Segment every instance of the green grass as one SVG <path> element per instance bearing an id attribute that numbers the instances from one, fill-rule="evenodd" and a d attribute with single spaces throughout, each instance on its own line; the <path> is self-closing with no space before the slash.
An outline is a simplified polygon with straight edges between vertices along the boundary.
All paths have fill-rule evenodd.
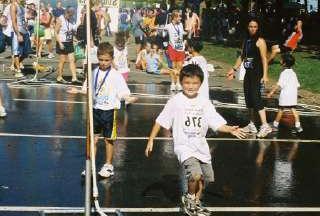
<path id="1" fill-rule="evenodd" d="M 296 64 L 293 68 L 297 74 L 300 83 L 302 88 L 316 93 L 320 93 L 320 58 L 319 54 L 317 55 L 310 52 L 295 52 L 294 55 L 296 59 Z M 239 48 L 227 47 L 227 46 L 208 43 L 204 43 L 204 48 L 202 54 L 209 60 L 214 60 L 229 64 L 232 66 L 236 60 L 237 52 L 241 50 Z M 279 63 L 280 60 L 278 55 L 273 64 L 269 66 L 269 78 L 275 81 L 277 81 L 280 73 L 282 69 Z"/>

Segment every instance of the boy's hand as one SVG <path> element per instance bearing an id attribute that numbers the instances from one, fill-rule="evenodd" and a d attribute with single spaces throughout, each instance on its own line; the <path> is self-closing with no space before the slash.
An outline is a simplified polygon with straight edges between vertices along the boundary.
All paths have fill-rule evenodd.
<path id="1" fill-rule="evenodd" d="M 135 103 L 138 99 L 139 98 L 135 97 L 130 96 L 126 98 L 125 99 L 126 103 L 129 104 Z"/>
<path id="2" fill-rule="evenodd" d="M 273 92 L 269 92 L 267 95 L 267 98 L 271 98 L 273 94 Z"/>
<path id="3" fill-rule="evenodd" d="M 231 129 L 230 134 L 231 134 L 236 137 L 240 139 L 242 139 L 246 138 L 246 133 L 242 130 L 243 129 L 238 127 L 240 126 L 231 126 Z"/>
<path id="4" fill-rule="evenodd" d="M 227 79 L 230 80 L 234 79 L 234 73 L 235 73 L 233 69 L 230 69 L 227 74 Z"/>
<path id="5" fill-rule="evenodd" d="M 147 146 L 145 150 L 145 156 L 148 157 L 151 155 L 153 148 L 153 140 L 149 139 Z"/>

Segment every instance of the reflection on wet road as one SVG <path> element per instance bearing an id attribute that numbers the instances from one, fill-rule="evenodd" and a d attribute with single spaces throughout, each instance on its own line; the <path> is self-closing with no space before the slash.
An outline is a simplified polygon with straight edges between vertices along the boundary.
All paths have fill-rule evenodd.
<path id="1" fill-rule="evenodd" d="M 292 134 L 288 128 L 282 127 L 278 134 L 273 134 L 269 141 L 208 141 L 212 153 L 216 182 L 208 186 L 205 196 L 206 206 L 320 206 L 319 188 L 320 176 L 319 168 L 320 160 L 319 156 L 320 145 L 316 143 L 299 143 L 298 139 L 319 139 L 320 116 L 302 116 L 301 122 L 306 132 L 299 136 Z M 0 205 L 55 206 L 83 206 L 84 186 L 79 172 L 84 168 L 85 139 L 74 139 L 2 136 L 0 140 L 0 167 L 1 171 L 0 186 Z M 100 200 L 103 207 L 175 207 L 179 202 L 181 190 L 179 167 L 170 140 L 156 141 L 157 147 L 152 158 L 148 160 L 143 156 L 146 140 L 128 140 L 116 141 L 114 162 L 115 174 L 111 179 L 99 181 Z M 1 82 L 1 90 L 5 99 L 5 104 L 8 109 L 8 117 L 0 120 L 0 133 L 46 134 L 53 135 L 80 136 L 85 135 L 85 111 L 84 96 L 67 94 L 64 87 L 43 87 L 9 88 Z M 131 91 L 140 97 L 138 103 L 120 111 L 119 137 L 147 137 L 154 120 L 161 110 L 163 105 L 170 96 L 168 86 L 150 85 L 131 85 Z M 247 112 L 243 109 L 230 109 L 219 106 L 218 110 L 230 123 L 243 126 L 247 123 Z M 241 95 L 225 90 L 213 89 L 210 94 L 214 100 L 223 103 L 241 104 Z M 248 214 L 240 213 L 217 213 L 217 215 L 275 215 L 271 213 Z M 97 154 L 97 167 L 101 166 L 104 160 L 104 153 Z M 277 142 L 277 138 L 286 139 L 297 139 L 297 142 Z M 170 137 L 170 132 L 163 130 L 160 136 Z M 274 118 L 275 112 L 269 112 L 269 122 Z M 222 137 L 209 132 L 210 137 Z M 300 107 L 306 112 L 311 111 L 304 107 Z M 282 215 L 305 215 L 296 213 Z M 81 103 L 67 103 L 74 100 Z M 101 150 L 105 146 L 100 142 Z M 269 103 L 276 107 L 273 101 Z"/>

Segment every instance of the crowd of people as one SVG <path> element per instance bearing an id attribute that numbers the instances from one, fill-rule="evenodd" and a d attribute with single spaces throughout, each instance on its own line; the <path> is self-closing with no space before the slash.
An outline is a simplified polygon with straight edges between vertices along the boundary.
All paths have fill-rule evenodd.
<path id="1" fill-rule="evenodd" d="M 145 152 L 146 156 L 150 156 L 153 149 L 153 141 L 161 127 L 172 130 L 175 151 L 184 172 L 188 188 L 182 199 L 184 210 L 188 215 L 210 215 L 209 211 L 202 206 L 200 200 L 202 192 L 207 183 L 214 181 L 209 148 L 205 138 L 208 128 L 221 132 L 228 133 L 240 139 L 245 138 L 247 133 L 256 133 L 258 138 L 263 138 L 273 131 L 277 130 L 284 109 L 291 109 L 295 118 L 295 126 L 297 133 L 302 131 L 299 116 L 296 110 L 298 82 L 296 75 L 292 68 L 295 62 L 292 52 L 302 37 L 302 21 L 298 20 L 285 42 L 275 42 L 269 55 L 266 42 L 260 33 L 261 25 L 257 19 L 251 17 L 246 28 L 246 37 L 243 43 L 241 55 L 227 74 L 228 79 L 232 79 L 242 63 L 246 71 L 243 84 L 246 105 L 250 114 L 250 122 L 246 127 L 228 126 L 226 121 L 215 109 L 209 98 L 209 74 L 207 61 L 201 53 L 203 46 L 202 35 L 208 23 L 202 5 L 187 4 L 182 11 L 174 7 L 167 8 L 166 4 L 162 3 L 159 8 L 136 8 L 131 10 L 121 9 L 119 13 L 118 26 L 119 32 L 115 33 L 111 31 L 110 24 L 112 17 L 102 5 L 91 5 L 91 38 L 87 40 L 86 10 L 81 8 L 77 25 L 75 21 L 76 9 L 69 6 L 64 9 L 59 1 L 54 9 L 49 5 L 40 4 L 40 14 L 37 14 L 36 3 L 30 0 L 24 6 L 24 0 L 13 0 L 5 9 L 1 18 L 2 32 L 5 36 L 5 41 L 12 51 L 12 68 L 17 79 L 23 77 L 23 61 L 33 49 L 36 57 L 42 57 L 44 47 L 47 46 L 49 59 L 54 58 L 54 46 L 59 59 L 56 79 L 57 83 L 65 84 L 70 83 L 63 78 L 64 66 L 68 62 L 72 76 L 71 84 L 82 85 L 76 72 L 77 48 L 84 50 L 89 45 L 94 54 L 89 53 L 93 65 L 93 111 L 95 143 L 102 133 L 106 146 L 106 161 L 98 174 L 103 177 L 111 177 L 115 172 L 112 164 L 113 154 L 113 142 L 116 138 L 117 111 L 121 105 L 121 99 L 128 103 L 133 103 L 138 99 L 131 96 L 127 83 L 130 70 L 128 59 L 128 42 L 132 33 L 136 46 L 136 68 L 149 74 L 170 76 L 171 81 L 170 90 L 176 93 L 167 103 L 157 119 L 151 133 Z M 262 99 L 262 91 L 268 80 L 268 66 L 277 53 L 282 53 L 281 63 L 284 69 L 277 84 L 267 96 L 270 97 L 281 87 L 278 115 L 272 124 L 268 124 L 265 108 Z M 115 35 L 114 46 L 107 42 L 101 42 L 103 37 Z M 257 130 L 254 117 L 257 112 L 262 126 Z M 86 94 L 86 80 L 81 91 Z M 224 30 L 217 37 L 224 38 Z M 70 89 L 69 93 L 79 93 L 74 89 Z M 6 113 L 0 101 L 1 112 Z M 221 28 L 226 24 L 218 22 Z"/>

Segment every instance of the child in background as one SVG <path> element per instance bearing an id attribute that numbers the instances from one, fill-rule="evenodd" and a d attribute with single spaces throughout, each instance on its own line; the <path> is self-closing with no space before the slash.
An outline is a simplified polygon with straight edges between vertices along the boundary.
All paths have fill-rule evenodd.
<path id="1" fill-rule="evenodd" d="M 199 90 L 199 94 L 207 99 L 209 99 L 209 83 L 208 78 L 209 80 L 209 74 L 207 70 L 207 62 L 206 60 L 200 53 L 203 48 L 203 45 L 201 41 L 197 39 L 191 39 L 187 41 L 188 51 L 191 55 L 191 58 L 186 61 L 185 60 L 185 65 L 190 64 L 195 64 L 199 65 L 203 72 L 204 76 L 204 78 Z"/>
<path id="2" fill-rule="evenodd" d="M 128 81 L 128 77 L 130 69 L 129 70 L 128 63 L 128 50 L 126 46 L 126 39 L 124 34 L 122 33 L 117 33 L 115 38 L 114 55 L 114 66 L 117 71 L 122 75 L 126 82 Z"/>
<path id="3" fill-rule="evenodd" d="M 150 74 L 163 75 L 170 75 L 172 82 L 175 78 L 175 74 L 177 73 L 175 70 L 168 68 L 168 66 L 166 62 L 165 62 L 163 58 L 164 58 L 163 52 L 160 54 L 159 52 L 158 45 L 154 43 L 152 45 L 151 43 L 151 48 L 149 52 L 147 53 L 145 57 L 146 63 L 146 72 Z"/>
<path id="4" fill-rule="evenodd" d="M 146 69 L 146 60 L 145 58 L 148 52 L 150 52 L 151 48 L 151 43 L 147 42 L 145 42 L 142 46 L 141 50 L 138 54 L 135 65 L 136 65 L 136 69 L 142 70 L 145 71 Z"/>
<path id="5" fill-rule="evenodd" d="M 182 168 L 184 172 L 184 176 L 188 183 L 188 193 L 182 196 L 182 202 L 185 213 L 189 215 L 207 216 L 211 213 L 201 205 L 200 200 L 203 190 L 206 184 L 214 181 L 214 175 L 211 163 L 211 156 L 208 144 L 205 137 L 209 127 L 216 131 L 229 133 L 239 138 L 245 138 L 245 133 L 237 126 L 228 126 L 222 116 L 216 112 L 214 105 L 207 99 L 199 96 L 198 92 L 203 79 L 203 73 L 201 69 L 198 65 L 190 64 L 182 68 L 179 79 L 182 85 L 183 91 L 175 95 L 168 101 L 163 110 L 157 118 L 150 135 L 148 143 L 145 150 L 145 154 L 148 158 L 153 150 L 153 141 L 159 132 L 161 127 L 163 127 L 168 130 L 172 128 L 174 151 L 177 156 Z"/>
<path id="6" fill-rule="evenodd" d="M 297 104 L 298 90 L 300 86 L 296 74 L 291 67 L 295 64 L 295 59 L 290 53 L 286 53 L 281 56 L 281 63 L 284 69 L 281 73 L 277 84 L 273 87 L 271 92 L 266 96 L 270 99 L 277 89 L 280 88 L 281 90 L 279 98 L 279 107 L 277 115 L 272 125 L 273 131 L 278 131 L 278 126 L 284 111 L 284 109 L 290 109 L 294 115 L 295 123 L 295 132 L 299 133 L 303 131 L 303 129 L 301 126 L 299 115 L 296 109 Z"/>

